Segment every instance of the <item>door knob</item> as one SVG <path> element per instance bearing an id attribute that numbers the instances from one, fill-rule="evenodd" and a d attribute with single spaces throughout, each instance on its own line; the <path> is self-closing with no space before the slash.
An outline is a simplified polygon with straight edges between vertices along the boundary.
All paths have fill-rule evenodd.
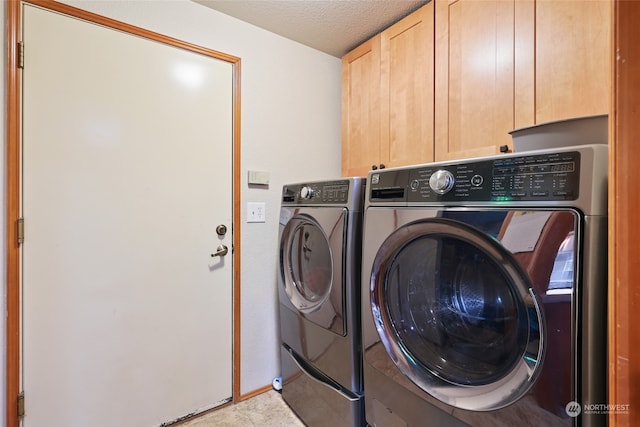
<path id="1" fill-rule="evenodd" d="M 211 254 L 211 257 L 215 257 L 217 256 L 224 257 L 228 252 L 228 247 L 225 245 L 221 245 L 217 247 L 217 249 L 215 253 Z"/>

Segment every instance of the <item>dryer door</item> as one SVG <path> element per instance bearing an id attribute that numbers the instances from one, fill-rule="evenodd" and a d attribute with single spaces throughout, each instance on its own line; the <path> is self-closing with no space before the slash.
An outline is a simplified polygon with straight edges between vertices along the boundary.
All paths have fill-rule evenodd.
<path id="1" fill-rule="evenodd" d="M 280 302 L 318 325 L 344 336 L 346 332 L 343 313 L 344 291 L 342 284 L 344 243 L 347 217 L 345 208 L 324 207 L 322 208 L 283 208 L 281 218 L 288 218 L 280 227 L 280 261 L 279 284 Z"/>
<path id="2" fill-rule="evenodd" d="M 416 385 L 443 402 L 459 408 L 480 411 L 494 410 L 508 405 L 522 396 L 534 382 L 542 363 L 543 349 L 543 319 L 534 290 L 526 275 L 512 256 L 497 240 L 462 221 L 434 217 L 408 223 L 393 231 L 382 244 L 374 259 L 370 278 L 371 306 L 377 330 L 383 344 L 396 365 Z"/>

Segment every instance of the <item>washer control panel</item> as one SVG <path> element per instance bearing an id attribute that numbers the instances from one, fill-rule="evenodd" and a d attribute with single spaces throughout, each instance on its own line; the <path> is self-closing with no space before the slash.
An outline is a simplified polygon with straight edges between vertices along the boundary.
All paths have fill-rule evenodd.
<path id="1" fill-rule="evenodd" d="M 347 203 L 349 195 L 350 180 L 337 180 L 335 181 L 329 181 L 313 183 L 286 185 L 283 187 L 282 204 L 302 204 L 306 205 L 313 204 L 342 204 Z"/>
<path id="2" fill-rule="evenodd" d="M 371 175 L 369 200 L 387 200 L 415 202 L 499 201 L 555 201 L 576 200 L 579 195 L 580 173 L 580 154 L 577 150 L 567 152 L 501 157 L 475 161 L 464 161 L 460 163 L 442 163 L 421 165 L 414 168 L 381 171 Z"/>

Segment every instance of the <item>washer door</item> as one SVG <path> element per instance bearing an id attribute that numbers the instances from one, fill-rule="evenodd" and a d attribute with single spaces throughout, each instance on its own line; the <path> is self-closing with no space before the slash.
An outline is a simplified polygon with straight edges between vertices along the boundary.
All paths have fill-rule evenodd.
<path id="1" fill-rule="evenodd" d="M 495 239 L 464 223 L 448 219 L 434 218 L 408 224 L 396 230 L 383 243 L 374 260 L 370 283 L 371 303 L 377 330 L 387 351 L 400 370 L 419 387 L 442 402 L 459 408 L 480 411 L 497 409 L 508 405 L 523 395 L 533 383 L 541 365 L 543 353 L 543 319 L 532 287 L 514 259 Z"/>
<path id="2" fill-rule="evenodd" d="M 284 293 L 288 305 L 306 318 L 323 327 L 344 336 L 345 330 L 343 314 L 342 265 L 343 242 L 346 217 L 343 209 L 325 209 L 321 210 L 317 209 L 312 215 L 298 211 L 283 227 L 280 238 L 280 285 Z"/>

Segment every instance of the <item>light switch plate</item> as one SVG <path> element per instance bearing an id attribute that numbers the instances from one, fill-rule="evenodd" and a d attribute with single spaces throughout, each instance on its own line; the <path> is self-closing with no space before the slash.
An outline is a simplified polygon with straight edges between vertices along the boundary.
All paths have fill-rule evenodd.
<path id="1" fill-rule="evenodd" d="M 269 172 L 263 171 L 248 171 L 248 184 L 253 185 L 263 185 L 267 186 L 269 183 Z"/>
<path id="2" fill-rule="evenodd" d="M 262 223 L 266 222 L 266 206 L 265 202 L 247 202 L 247 223 Z"/>

